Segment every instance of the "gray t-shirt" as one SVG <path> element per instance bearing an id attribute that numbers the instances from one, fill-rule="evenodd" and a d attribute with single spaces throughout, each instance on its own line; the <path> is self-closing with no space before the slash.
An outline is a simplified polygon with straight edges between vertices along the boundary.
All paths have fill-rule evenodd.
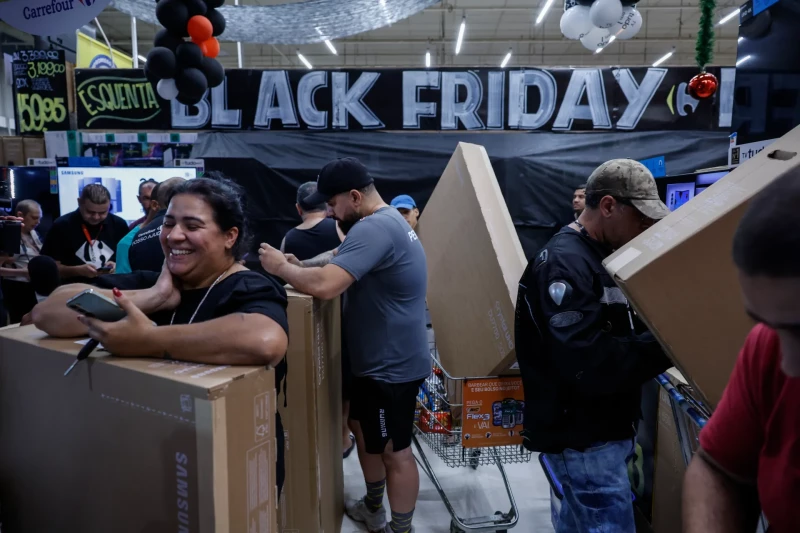
<path id="1" fill-rule="evenodd" d="M 428 377 L 432 367 L 427 337 L 425 313 L 426 308 L 427 270 L 425 252 L 416 234 L 396 209 L 387 206 L 356 223 L 347 235 L 332 263 L 342 268 L 352 275 L 356 280 L 345 293 L 343 315 L 344 336 L 354 375 L 371 378 L 391 383 L 404 383 Z"/>

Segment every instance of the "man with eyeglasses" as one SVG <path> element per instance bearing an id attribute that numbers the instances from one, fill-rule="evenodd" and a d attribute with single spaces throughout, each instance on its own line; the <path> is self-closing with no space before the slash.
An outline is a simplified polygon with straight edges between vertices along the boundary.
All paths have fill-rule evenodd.
<path id="1" fill-rule="evenodd" d="M 133 222 L 129 226 L 129 230 L 130 230 L 143 224 L 150 210 L 150 205 L 152 197 L 152 191 L 158 182 L 150 177 L 149 179 L 141 178 L 140 182 L 137 199 L 142 207 L 144 215 L 139 219 Z"/>
<path id="2" fill-rule="evenodd" d="M 524 444 L 531 451 L 542 452 L 564 492 L 559 509 L 554 509 L 557 517 L 556 533 L 607 531 L 634 533 L 635 525 L 626 460 L 634 451 L 637 421 L 640 417 L 641 387 L 645 382 L 671 366 L 655 338 L 640 321 L 602 264 L 604 259 L 670 212 L 659 198 L 655 180 L 647 168 L 634 160 L 616 159 L 604 163 L 592 173 L 586 186 L 585 208 L 577 220 L 560 230 L 529 264 L 519 283 L 515 329 L 517 355 L 525 391 Z"/>

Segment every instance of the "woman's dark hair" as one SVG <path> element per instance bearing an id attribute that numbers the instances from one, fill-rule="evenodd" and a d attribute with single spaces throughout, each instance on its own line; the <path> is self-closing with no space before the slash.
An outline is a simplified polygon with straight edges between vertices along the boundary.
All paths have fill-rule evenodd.
<path id="1" fill-rule="evenodd" d="M 173 193 L 173 198 L 180 194 L 188 194 L 198 196 L 208 203 L 213 212 L 214 220 L 224 233 L 234 227 L 239 229 L 239 235 L 231 251 L 234 259 L 238 261 L 247 253 L 250 242 L 250 237 L 247 227 L 243 201 L 243 190 L 239 185 L 226 178 L 220 173 L 214 173 L 209 177 L 197 178 L 185 181 L 177 186 Z M 205 173 L 207 177 L 212 173 Z"/>

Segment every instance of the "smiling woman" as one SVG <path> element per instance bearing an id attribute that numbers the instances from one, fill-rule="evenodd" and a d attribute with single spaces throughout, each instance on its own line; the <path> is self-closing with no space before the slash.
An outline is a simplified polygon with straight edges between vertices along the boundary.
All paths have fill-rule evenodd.
<path id="1" fill-rule="evenodd" d="M 286 374 L 284 358 L 288 344 L 287 301 L 285 290 L 273 279 L 247 269 L 238 263 L 246 248 L 247 234 L 240 190 L 229 181 L 198 178 L 179 186 L 169 204 L 160 240 L 167 259 L 161 272 L 137 272 L 127 275 L 101 276 L 96 284 L 99 293 L 114 299 L 127 313 L 127 317 L 118 322 L 111 323 L 80 316 L 65 306 L 68 299 L 89 287 L 80 283 L 61 287 L 32 311 L 32 318 L 38 328 L 55 337 L 74 337 L 88 334 L 116 356 L 163 358 L 218 365 L 268 365 L 276 368 L 276 387 Z M 283 436 L 279 420 L 277 435 Z M 277 473 L 282 478 L 282 460 Z"/>

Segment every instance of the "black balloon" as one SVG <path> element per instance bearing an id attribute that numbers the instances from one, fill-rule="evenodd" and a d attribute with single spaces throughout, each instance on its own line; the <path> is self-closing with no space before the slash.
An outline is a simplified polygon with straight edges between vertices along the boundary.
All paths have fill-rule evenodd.
<path id="1" fill-rule="evenodd" d="M 222 6 L 225 2 L 225 0 L 205 0 L 205 2 L 209 8 L 218 8 Z"/>
<path id="2" fill-rule="evenodd" d="M 202 51 L 199 46 L 190 42 L 186 42 L 177 47 L 176 54 L 177 60 L 181 68 L 190 68 L 188 67 L 198 68 L 202 65 L 203 55 Z"/>
<path id="3" fill-rule="evenodd" d="M 196 68 L 186 68 L 176 77 L 176 85 L 181 96 L 191 100 L 196 99 L 199 101 L 203 96 L 208 88 L 208 82 L 202 71 Z"/>
<path id="4" fill-rule="evenodd" d="M 225 71 L 220 62 L 212 58 L 204 57 L 200 71 L 201 70 L 206 78 L 208 83 L 208 88 L 213 88 L 219 86 L 224 80 Z"/>
<path id="5" fill-rule="evenodd" d="M 190 18 L 196 15 L 205 15 L 207 11 L 208 7 L 206 3 L 202 0 L 183 0 L 188 8 Z"/>
<path id="6" fill-rule="evenodd" d="M 154 41 L 154 46 L 167 48 L 174 52 L 175 52 L 178 46 L 184 42 L 184 40 L 170 33 L 166 28 L 163 28 L 157 32 Z"/>
<path id="7" fill-rule="evenodd" d="M 159 82 L 161 78 L 153 73 L 149 68 L 147 64 L 145 64 L 144 71 L 145 75 L 150 83 L 154 85 L 155 86 Z"/>
<path id="8" fill-rule="evenodd" d="M 577 0 L 578 4 L 580 5 L 589 7 L 595 1 L 593 0 Z"/>
<path id="9" fill-rule="evenodd" d="M 621 0 L 621 2 L 624 7 L 628 7 L 636 5 L 640 0 Z"/>
<path id="10" fill-rule="evenodd" d="M 161 79 L 175 77 L 177 63 L 175 54 L 170 49 L 162 47 L 155 47 L 148 53 L 146 65 L 149 71 Z"/>
<path id="11" fill-rule="evenodd" d="M 176 36 L 181 36 L 188 37 L 188 32 L 187 28 L 189 17 L 189 10 L 186 4 L 181 0 L 159 0 L 156 7 L 156 13 L 158 21 L 171 33 Z"/>
<path id="12" fill-rule="evenodd" d="M 215 9 L 210 9 L 206 14 L 206 16 L 212 24 L 213 30 L 213 36 L 216 37 L 220 35 L 225 31 L 226 25 L 226 21 L 224 17 L 220 12 Z"/>
<path id="13" fill-rule="evenodd" d="M 202 96 L 198 97 L 189 97 L 181 93 L 179 93 L 175 100 L 182 104 L 188 106 L 192 106 L 198 104 L 202 100 Z"/>

